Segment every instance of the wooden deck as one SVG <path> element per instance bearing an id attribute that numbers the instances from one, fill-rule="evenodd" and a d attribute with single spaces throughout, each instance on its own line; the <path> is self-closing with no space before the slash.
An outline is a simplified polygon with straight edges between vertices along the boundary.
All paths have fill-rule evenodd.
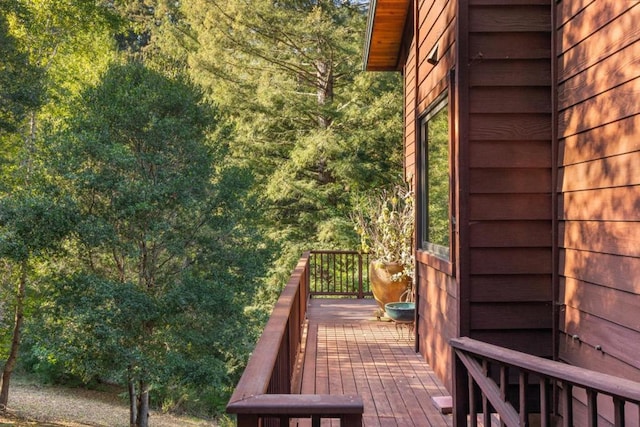
<path id="1" fill-rule="evenodd" d="M 364 402 L 363 426 L 370 427 L 378 426 L 419 427 L 452 426 L 452 415 L 442 415 L 432 402 L 432 398 L 449 394 L 427 364 L 414 350 L 413 335 L 408 326 L 377 320 L 374 315 L 377 306 L 374 300 L 336 299 L 312 299 L 307 315 L 309 320 L 305 360 L 301 381 L 302 393 L 317 394 L 359 394 Z M 324 420 L 322 426 L 339 423 L 329 420 Z"/>

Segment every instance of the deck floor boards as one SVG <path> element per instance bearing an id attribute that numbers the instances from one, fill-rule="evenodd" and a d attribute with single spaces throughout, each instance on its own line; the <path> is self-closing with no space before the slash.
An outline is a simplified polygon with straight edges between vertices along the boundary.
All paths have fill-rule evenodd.
<path id="1" fill-rule="evenodd" d="M 404 326 L 397 327 L 393 322 L 378 321 L 373 314 L 377 306 L 373 300 L 349 300 L 313 299 L 307 313 L 309 321 L 308 331 L 307 354 L 302 375 L 302 393 L 333 394 L 360 394 L 364 403 L 364 427 L 443 427 L 452 425 L 452 415 L 442 415 L 433 404 L 431 398 L 448 394 L 427 363 L 414 351 L 413 333 Z M 336 420 L 323 420 L 322 427 L 340 425 Z"/>

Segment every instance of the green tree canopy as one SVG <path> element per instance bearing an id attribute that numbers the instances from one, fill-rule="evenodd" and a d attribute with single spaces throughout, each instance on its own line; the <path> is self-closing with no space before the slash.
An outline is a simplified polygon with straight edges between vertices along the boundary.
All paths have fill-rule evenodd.
<path id="1" fill-rule="evenodd" d="M 199 91 L 185 79 L 171 79 L 136 62 L 111 67 L 99 85 L 85 91 L 67 128 L 52 140 L 51 153 L 60 185 L 67 188 L 80 208 L 82 217 L 78 227 L 77 257 L 81 260 L 80 272 L 61 281 L 54 291 L 66 325 L 87 325 L 78 330 L 62 334 L 52 352 L 67 355 L 65 362 L 83 376 L 90 372 L 108 374 L 118 371 L 119 378 L 126 378 L 130 392 L 132 423 L 145 426 L 151 389 L 165 390 L 170 397 L 171 382 L 204 385 L 203 377 L 218 378 L 219 390 L 226 393 L 241 351 L 247 343 L 240 339 L 235 350 L 220 336 L 247 325 L 243 307 L 251 301 L 262 261 L 255 257 L 253 269 L 241 270 L 242 263 L 232 259 L 247 257 L 258 238 L 249 223 L 236 212 L 249 201 L 243 193 L 251 182 L 251 175 L 238 167 L 224 165 L 226 131 L 212 106 L 204 102 Z M 202 364 L 198 383 L 179 379 L 188 367 Z M 79 353 L 89 343 L 99 343 L 98 352 L 104 356 L 88 358 Z M 110 345 L 121 346 L 116 367 L 103 358 L 112 359 Z M 188 330 L 184 325 L 194 323 L 197 319 L 203 322 L 198 329 Z M 108 307 L 113 307 L 116 314 L 110 320 Z M 224 258 L 224 262 L 215 262 L 215 256 Z M 64 299 L 73 298 L 75 305 Z"/>
<path id="2" fill-rule="evenodd" d="M 399 76 L 384 74 L 366 74 L 361 71 L 361 48 L 366 16 L 360 1 L 277 1 L 260 0 L 225 2 L 215 0 L 187 2 L 181 5 L 179 19 L 175 24 L 172 48 L 160 45 L 179 58 L 185 58 L 190 74 L 228 114 L 237 132 L 231 148 L 234 159 L 250 166 L 259 178 L 256 190 L 269 213 L 265 220 L 271 233 L 283 246 L 284 274 L 288 274 L 291 263 L 304 250 L 315 247 L 334 248 L 356 247 L 357 238 L 348 219 L 354 194 L 397 180 L 402 167 L 401 140 L 401 89 Z"/>

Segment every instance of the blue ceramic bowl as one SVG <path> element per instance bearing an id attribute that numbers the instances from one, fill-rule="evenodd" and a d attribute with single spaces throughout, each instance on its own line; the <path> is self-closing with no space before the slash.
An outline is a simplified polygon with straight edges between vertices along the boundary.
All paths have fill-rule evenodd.
<path id="1" fill-rule="evenodd" d="M 402 322 L 410 322 L 414 320 L 415 306 L 415 302 L 393 302 L 385 304 L 385 310 L 389 318 L 395 321 Z"/>

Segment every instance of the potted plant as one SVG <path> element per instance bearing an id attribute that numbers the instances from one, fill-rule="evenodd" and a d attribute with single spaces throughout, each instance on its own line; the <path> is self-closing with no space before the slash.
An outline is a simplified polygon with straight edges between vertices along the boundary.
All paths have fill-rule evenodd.
<path id="1" fill-rule="evenodd" d="M 361 201 L 359 210 L 353 215 L 357 231 L 360 236 L 363 252 L 370 252 L 372 260 L 369 267 L 369 277 L 373 294 L 381 309 L 384 310 L 387 303 L 413 300 L 414 256 L 413 251 L 414 209 L 413 194 L 406 186 L 397 185 L 389 189 L 385 189 Z"/>

